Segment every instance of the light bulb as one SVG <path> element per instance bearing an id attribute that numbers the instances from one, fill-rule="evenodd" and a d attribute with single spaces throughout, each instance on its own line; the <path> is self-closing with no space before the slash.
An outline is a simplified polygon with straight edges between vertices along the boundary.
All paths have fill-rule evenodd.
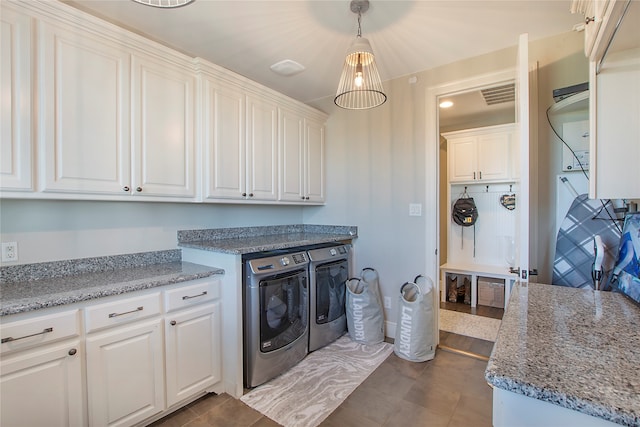
<path id="1" fill-rule="evenodd" d="M 360 60 L 360 54 L 358 54 L 358 62 L 356 66 L 356 69 L 354 83 L 356 87 L 361 87 L 363 83 L 363 68 L 362 64 Z"/>

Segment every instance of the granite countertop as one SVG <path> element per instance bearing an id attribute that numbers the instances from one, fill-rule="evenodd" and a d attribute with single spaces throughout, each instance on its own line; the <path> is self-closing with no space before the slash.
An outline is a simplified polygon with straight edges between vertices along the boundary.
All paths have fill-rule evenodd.
<path id="1" fill-rule="evenodd" d="M 538 284 L 514 285 L 508 307 L 503 318 L 495 345 L 485 373 L 486 380 L 495 387 L 544 401 L 623 425 L 640 427 L 640 331 L 640 308 L 621 294 Z"/>
<path id="2" fill-rule="evenodd" d="M 200 230 L 184 230 L 178 231 L 178 247 L 189 248 L 232 254 L 243 254 L 307 246 L 317 244 L 334 242 L 349 241 L 357 237 L 357 227 L 348 226 L 306 225 L 294 225 L 259 227 L 228 228 Z"/>
<path id="3" fill-rule="evenodd" d="M 33 264 L 1 268 L 0 285 L 0 316 L 9 315 L 116 295 L 208 277 L 218 274 L 223 274 L 224 270 L 180 261 L 180 250 L 173 250 L 150 253 L 125 255 Z"/>

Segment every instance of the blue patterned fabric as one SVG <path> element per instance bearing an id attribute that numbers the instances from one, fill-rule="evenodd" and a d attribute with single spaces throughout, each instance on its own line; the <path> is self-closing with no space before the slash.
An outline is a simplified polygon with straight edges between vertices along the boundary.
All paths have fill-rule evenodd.
<path id="1" fill-rule="evenodd" d="M 595 235 L 600 235 L 605 248 L 605 254 L 603 263 L 602 290 L 611 290 L 609 283 L 609 277 L 617 256 L 617 252 L 621 234 L 616 223 L 617 217 L 610 202 L 597 199 L 589 199 L 587 194 L 583 194 L 576 197 L 560 227 L 557 238 L 555 258 L 554 262 L 552 284 L 578 288 L 593 288 L 592 270 L 594 259 L 594 246 L 593 239 Z"/>

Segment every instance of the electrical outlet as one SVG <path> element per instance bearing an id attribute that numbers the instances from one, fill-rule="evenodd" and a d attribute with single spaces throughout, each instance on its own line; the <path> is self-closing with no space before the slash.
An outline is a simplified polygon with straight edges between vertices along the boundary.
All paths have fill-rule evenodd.
<path id="1" fill-rule="evenodd" d="M 422 205 L 420 204 L 411 203 L 410 205 L 409 203 L 409 216 L 421 216 L 422 214 Z"/>
<path id="2" fill-rule="evenodd" d="M 384 299 L 384 308 L 389 309 L 391 308 L 391 298 L 387 296 L 385 296 Z"/>
<path id="3" fill-rule="evenodd" d="M 18 260 L 18 251 L 17 242 L 7 242 L 2 244 L 2 261 L 7 262 L 12 262 Z"/>

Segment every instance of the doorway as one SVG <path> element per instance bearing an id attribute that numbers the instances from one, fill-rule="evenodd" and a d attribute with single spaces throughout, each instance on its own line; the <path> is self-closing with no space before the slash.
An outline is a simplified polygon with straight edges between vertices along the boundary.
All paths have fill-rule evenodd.
<path id="1" fill-rule="evenodd" d="M 484 99 L 482 90 L 513 85 L 516 70 L 505 70 L 490 75 L 486 75 L 429 89 L 427 93 L 427 109 L 430 119 L 428 137 L 437 154 L 438 180 L 432 191 L 437 203 L 435 209 L 438 213 L 437 225 L 438 229 L 435 271 L 440 283 L 436 306 L 442 307 L 442 293 L 446 288 L 441 279 L 440 266 L 446 262 L 448 250 L 447 229 L 451 222 L 448 212 L 450 193 L 447 189 L 449 185 L 447 177 L 447 159 L 446 142 L 440 137 L 440 133 L 463 129 L 483 127 L 515 122 L 515 103 L 513 99 L 490 106 Z M 473 315 L 484 314 L 491 324 L 495 324 L 502 317 L 503 309 L 485 308 L 476 306 Z M 459 311 L 467 315 L 471 315 L 470 304 L 465 304 L 464 299 L 452 307 L 444 307 L 448 312 Z M 439 106 L 440 102 L 448 100 L 461 107 L 457 111 L 453 108 L 445 112 Z M 446 345 L 446 335 L 441 332 L 440 323 L 448 320 L 439 318 L 438 332 L 442 345 Z M 455 337 L 456 341 L 460 344 L 460 337 Z"/>

